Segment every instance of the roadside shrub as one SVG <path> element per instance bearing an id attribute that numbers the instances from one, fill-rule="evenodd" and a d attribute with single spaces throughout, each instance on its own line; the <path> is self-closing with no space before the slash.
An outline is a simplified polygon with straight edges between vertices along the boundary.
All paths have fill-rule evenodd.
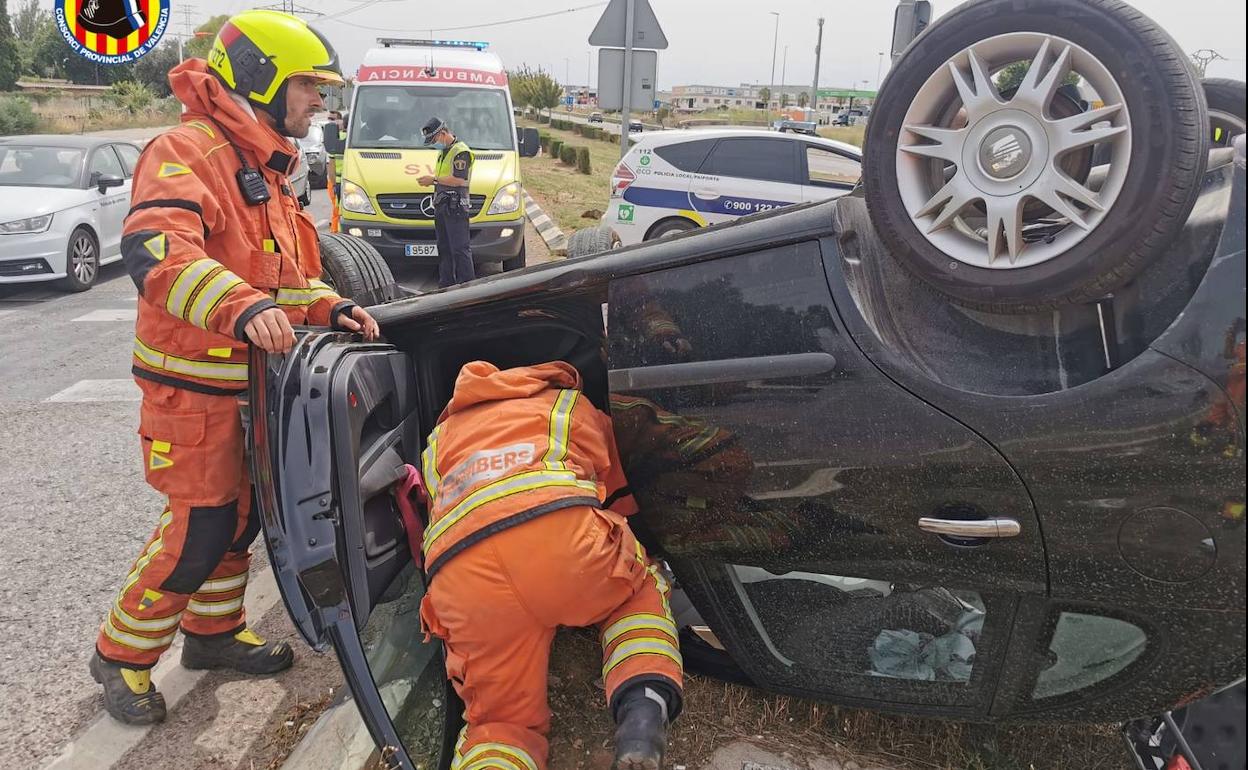
<path id="1" fill-rule="evenodd" d="M 576 166 L 577 148 L 570 145 L 565 144 L 561 146 L 560 153 L 560 162 L 566 165 L 572 166 Z"/>
<path id="2" fill-rule="evenodd" d="M 29 102 L 23 97 L 0 96 L 0 135 L 15 135 L 26 134 L 34 132 L 38 124 L 38 120 Z"/>
<path id="3" fill-rule="evenodd" d="M 563 143 L 562 139 L 552 137 L 550 141 L 549 153 L 552 158 L 557 160 L 560 158 L 560 154 Z"/>
<path id="4" fill-rule="evenodd" d="M 549 153 L 551 138 L 550 134 L 546 133 L 539 133 L 539 144 L 542 152 Z"/>
<path id="5" fill-rule="evenodd" d="M 576 150 L 576 165 L 579 172 L 586 175 L 591 174 L 591 167 L 590 152 L 588 147 L 577 147 Z"/>
<path id="6" fill-rule="evenodd" d="M 130 114 L 134 115 L 151 107 L 155 100 L 154 94 L 145 84 L 133 81 L 122 81 L 114 83 L 106 98 L 118 108 Z"/>

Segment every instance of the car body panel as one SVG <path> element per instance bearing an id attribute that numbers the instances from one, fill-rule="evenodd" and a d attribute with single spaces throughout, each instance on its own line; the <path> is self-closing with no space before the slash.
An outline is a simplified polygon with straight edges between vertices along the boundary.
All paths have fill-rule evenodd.
<path id="1" fill-rule="evenodd" d="M 626 246 L 654 237 L 658 224 L 675 219 L 706 226 L 806 201 L 823 200 L 847 193 L 853 186 L 819 187 L 810 185 L 805 156 L 808 145 L 854 163 L 861 162 L 860 150 L 850 145 L 819 138 L 737 129 L 715 129 L 650 134 L 637 142 L 621 163 L 636 177 L 624 190 L 614 189 L 602 222 L 616 230 Z M 767 142 L 767 147 L 783 148 L 789 168 L 787 181 L 733 175 L 731 162 L 716 160 L 729 147 L 721 142 Z M 682 148 L 707 145 L 706 154 L 698 152 L 674 162 L 664 156 Z"/>
<path id="2" fill-rule="evenodd" d="M 4 222 L 52 213 L 53 219 L 48 230 L 41 233 L 0 235 L 0 283 L 26 283 L 56 280 L 66 277 L 70 236 L 79 227 L 87 227 L 99 241 L 101 265 L 120 260 L 120 241 L 132 185 L 131 174 L 112 147 L 125 146 L 137 152 L 139 148 L 131 143 L 99 138 L 72 136 L 4 137 L 1 145 L 30 145 L 59 147 L 84 153 L 76 170 L 77 182 L 75 187 L 20 187 L 0 186 L 0 210 L 5 211 Z M 123 184 L 101 192 L 90 183 L 88 172 L 96 153 L 112 153 L 112 164 L 119 169 Z"/>
<path id="3" fill-rule="evenodd" d="M 1021 318 L 954 309 L 892 267 L 857 195 L 748 216 L 714 228 L 481 280 L 372 308 L 390 345 L 367 345 L 333 334 L 337 358 L 409 355 L 417 405 L 391 409 L 377 436 L 410 419 L 429 426 L 449 397 L 460 364 L 479 357 L 503 366 L 561 358 L 582 369 L 588 399 L 613 411 L 623 461 L 644 511 L 632 520 L 639 538 L 669 563 L 693 607 L 756 685 L 850 705 L 976 720 L 1113 720 L 1170 707 L 1242 676 L 1244 661 L 1243 426 L 1228 379 L 1224 337 L 1243 306 L 1243 223 L 1242 166 L 1211 171 L 1202 199 L 1214 219 L 1194 218 L 1160 275 L 1187 274 L 1156 303 L 1148 285 L 1128 287 L 1112 302 Z M 356 650 L 368 651 L 369 622 L 383 622 L 386 590 L 368 581 L 370 567 L 387 561 L 341 542 L 325 565 L 336 573 L 338 652 L 350 679 L 372 681 Z M 343 479 L 359 466 L 355 422 L 330 419 L 307 434 L 290 434 L 295 452 L 320 456 L 337 444 L 333 508 L 350 515 Z M 917 525 L 920 518 L 1013 519 L 1019 536 L 968 542 L 929 534 Z M 361 403 L 384 404 L 400 377 L 392 364 L 354 379 Z M 377 741 L 405 737 L 402 712 L 365 704 Z M 324 411 L 344 410 L 350 395 L 299 387 L 281 394 L 292 411 L 305 399 L 333 400 Z M 336 369 L 296 349 L 287 362 L 332 382 Z M 410 577 L 392 604 L 406 607 L 421 592 Z"/>

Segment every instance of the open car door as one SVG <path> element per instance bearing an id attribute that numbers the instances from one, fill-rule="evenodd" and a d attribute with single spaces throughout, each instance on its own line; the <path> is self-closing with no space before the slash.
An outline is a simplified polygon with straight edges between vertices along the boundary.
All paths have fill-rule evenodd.
<path id="1" fill-rule="evenodd" d="M 423 643 L 418 610 L 425 588 L 423 571 L 413 561 L 394 493 L 396 483 L 406 476 L 406 463 L 418 460 L 423 432 L 418 417 L 416 379 L 411 357 L 387 344 L 358 342 L 345 333 L 299 330 L 295 347 L 286 357 L 253 353 L 251 390 L 252 466 L 265 540 L 287 609 L 306 641 L 319 650 L 333 647 L 361 714 L 379 748 L 393 766 L 435 768 L 447 765 L 458 720 L 457 701 L 447 682 L 439 643 Z"/>

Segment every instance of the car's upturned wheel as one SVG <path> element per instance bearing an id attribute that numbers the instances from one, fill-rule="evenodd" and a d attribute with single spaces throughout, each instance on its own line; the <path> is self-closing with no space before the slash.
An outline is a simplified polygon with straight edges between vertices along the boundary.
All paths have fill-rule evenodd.
<path id="1" fill-rule="evenodd" d="M 655 225 L 647 235 L 645 240 L 654 240 L 673 235 L 698 229 L 698 224 L 682 218 L 674 218 L 662 221 Z"/>
<path id="2" fill-rule="evenodd" d="M 527 265 L 527 251 L 526 244 L 522 243 L 520 252 L 517 256 L 510 259 L 502 260 L 501 265 L 502 271 L 507 272 L 522 269 Z"/>
<path id="3" fill-rule="evenodd" d="M 381 304 L 400 298 L 403 294 L 387 264 L 375 248 L 361 239 L 340 233 L 320 233 L 319 238 L 322 265 L 324 272 L 323 279 L 333 287 L 342 296 L 365 306 Z"/>
<path id="4" fill-rule="evenodd" d="M 78 227 L 71 234 L 67 248 L 66 270 L 67 276 L 58 282 L 58 287 L 69 292 L 83 292 L 91 288 L 97 280 L 100 269 L 100 256 L 99 245 L 94 235 L 85 227 Z"/>
<path id="5" fill-rule="evenodd" d="M 619 234 L 613 229 L 604 225 L 594 227 L 584 228 L 574 232 L 568 241 L 567 254 L 569 258 L 581 257 L 612 250 L 620 247 L 622 243 Z"/>
<path id="6" fill-rule="evenodd" d="M 1207 160 L 1205 103 L 1193 71 L 1181 49 L 1161 28 L 1120 0 L 1043 0 L 1006 6 L 991 0 L 974 0 L 954 10 L 917 39 L 886 78 L 866 132 L 866 195 L 874 227 L 904 267 L 958 303 L 996 312 L 1030 312 L 1060 305 L 1096 300 L 1137 276 L 1180 230 L 1195 201 Z"/>
<path id="7" fill-rule="evenodd" d="M 1230 79 L 1211 78 L 1203 80 L 1202 84 L 1208 107 L 1211 143 L 1215 146 L 1229 147 L 1234 136 L 1245 133 L 1246 117 L 1246 86 L 1244 82 Z"/>

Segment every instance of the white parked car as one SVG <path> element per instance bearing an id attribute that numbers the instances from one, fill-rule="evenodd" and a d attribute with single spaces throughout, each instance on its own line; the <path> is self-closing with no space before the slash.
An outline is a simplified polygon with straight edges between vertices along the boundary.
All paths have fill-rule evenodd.
<path id="1" fill-rule="evenodd" d="M 129 210 L 132 175 L 140 153 L 138 145 L 94 136 L 0 136 L 0 284 L 53 281 L 66 291 L 87 291 L 97 280 L 101 266 L 121 259 L 120 243 L 124 220 Z"/>
<path id="2" fill-rule="evenodd" d="M 795 204 L 838 197 L 852 190 L 861 176 L 861 151 L 852 145 L 821 138 L 743 129 L 715 129 L 655 133 L 639 138 L 613 172 L 610 202 L 602 222 L 617 231 L 624 246 L 731 220 L 738 217 Z"/>

